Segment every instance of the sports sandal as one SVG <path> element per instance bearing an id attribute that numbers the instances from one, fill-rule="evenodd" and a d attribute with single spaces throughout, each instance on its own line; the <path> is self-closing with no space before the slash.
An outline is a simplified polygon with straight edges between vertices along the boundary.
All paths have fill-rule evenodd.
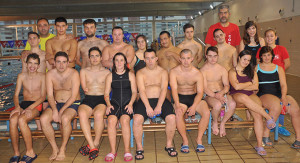
<path id="1" fill-rule="evenodd" d="M 144 153 L 143 155 L 144 151 L 145 150 L 140 150 L 136 151 L 135 159 L 137 160 L 141 160 L 144 159 Z M 138 156 L 143 156 L 141 157 L 136 157 Z"/>
<path id="2" fill-rule="evenodd" d="M 134 160 L 133 159 L 133 157 L 131 153 L 125 153 L 124 156 L 124 161 L 127 162 Z M 129 158 L 129 159 L 128 160 L 128 158 Z"/>
<path id="3" fill-rule="evenodd" d="M 165 147 L 165 151 L 167 151 L 169 156 L 171 157 L 175 157 L 179 154 L 178 153 L 174 147 L 170 147 L 170 148 Z M 172 154 L 173 152 L 177 153 L 173 155 Z"/>
<path id="4" fill-rule="evenodd" d="M 183 153 L 187 153 L 186 154 L 190 152 L 189 150 L 189 146 L 187 145 L 185 145 L 181 144 L 181 149 L 179 150 Z"/>
<path id="5" fill-rule="evenodd" d="M 258 155 L 264 156 L 268 154 L 267 153 L 263 147 L 255 147 L 255 151 L 256 150 Z"/>
<path id="6" fill-rule="evenodd" d="M 9 163 L 18 163 L 20 159 L 20 156 L 14 156 L 10 158 Z"/>
<path id="7" fill-rule="evenodd" d="M 272 119 L 267 120 L 266 122 L 266 126 L 268 129 L 272 129 L 276 127 L 276 124 L 272 116 Z M 272 127 L 273 126 L 275 127 Z"/>
<path id="8" fill-rule="evenodd" d="M 262 137 L 262 141 L 264 146 L 273 146 L 273 142 L 271 141 L 270 137 Z"/>
<path id="9" fill-rule="evenodd" d="M 115 158 L 117 156 L 117 152 L 116 154 L 110 153 L 108 153 L 105 157 L 105 161 L 108 162 L 112 162 Z"/>
<path id="10" fill-rule="evenodd" d="M 88 145 L 84 146 L 82 146 L 79 150 L 79 151 L 83 156 L 87 156 L 89 154 L 90 150 L 90 146 Z"/>
<path id="11" fill-rule="evenodd" d="M 295 149 L 300 149 L 300 141 L 295 140 L 295 142 L 293 143 L 291 147 Z"/>
<path id="12" fill-rule="evenodd" d="M 198 144 L 196 150 L 195 151 L 199 153 L 205 152 L 205 148 L 202 144 Z"/>
<path id="13" fill-rule="evenodd" d="M 27 163 L 32 163 L 37 157 L 37 156 L 36 154 L 33 158 L 29 156 L 25 155 L 24 155 L 20 161 L 23 161 Z"/>
<path id="14" fill-rule="evenodd" d="M 93 160 L 97 157 L 98 157 L 99 150 L 96 148 L 89 151 L 89 160 Z"/>

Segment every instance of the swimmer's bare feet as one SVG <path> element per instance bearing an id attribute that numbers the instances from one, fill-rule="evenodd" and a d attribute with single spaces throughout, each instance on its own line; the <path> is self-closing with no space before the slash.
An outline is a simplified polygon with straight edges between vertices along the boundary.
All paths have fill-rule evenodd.
<path id="1" fill-rule="evenodd" d="M 220 126 L 220 137 L 226 136 L 225 126 L 226 125 L 221 123 Z"/>
<path id="2" fill-rule="evenodd" d="M 51 161 L 56 159 L 56 158 L 58 154 L 58 150 L 53 150 L 53 152 L 49 158 L 50 161 L 51 159 Z"/>
<path id="3" fill-rule="evenodd" d="M 218 123 L 219 122 L 212 122 L 212 130 L 214 135 L 218 135 L 219 134 Z"/>
<path id="4" fill-rule="evenodd" d="M 65 159 L 65 151 L 64 150 L 60 150 L 55 160 L 60 161 Z"/>

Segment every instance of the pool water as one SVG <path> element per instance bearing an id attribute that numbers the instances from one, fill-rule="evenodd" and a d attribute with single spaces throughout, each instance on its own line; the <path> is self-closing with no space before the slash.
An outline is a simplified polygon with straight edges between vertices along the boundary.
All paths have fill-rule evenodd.
<path id="1" fill-rule="evenodd" d="M 18 74 L 22 71 L 22 64 L 20 60 L 0 60 L 0 87 L 6 85 L 13 83 L 13 85 L 6 87 L 0 89 L 0 111 L 3 111 L 10 108 L 14 106 L 13 101 L 13 97 L 14 93 Z M 19 99 L 22 100 L 23 100 L 22 91 L 20 93 Z"/>

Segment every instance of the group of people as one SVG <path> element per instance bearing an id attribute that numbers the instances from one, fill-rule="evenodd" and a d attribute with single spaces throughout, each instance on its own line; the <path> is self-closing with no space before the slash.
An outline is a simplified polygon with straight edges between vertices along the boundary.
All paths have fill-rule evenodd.
<path id="1" fill-rule="evenodd" d="M 41 128 L 52 148 L 52 153 L 49 160 L 64 160 L 66 147 L 72 130 L 71 122 L 78 114 L 82 131 L 88 144 L 79 149 L 80 153 L 92 160 L 98 156 L 100 139 L 104 128 L 104 116 L 107 115 L 107 128 L 110 145 L 110 151 L 104 159 L 108 162 L 113 161 L 117 154 L 116 149 L 116 125 L 120 121 L 124 146 L 124 161 L 130 161 L 134 158 L 130 152 L 130 120 L 133 119 L 133 131 L 136 142 L 136 149 L 135 160 L 144 160 L 144 151 L 142 143 L 143 124 L 146 119 L 161 116 L 166 123 L 166 144 L 165 149 L 169 156 L 174 157 L 178 155 L 173 143 L 176 127 L 182 138 L 181 153 L 190 153 L 184 118 L 186 114 L 193 116 L 197 112 L 201 117 L 198 127 L 197 145 L 196 152 L 204 152 L 205 148 L 202 142 L 203 135 L 208 126 L 211 107 L 213 135 L 226 136 L 225 124 L 234 113 L 236 107 L 248 107 L 254 120 L 254 127 L 257 140 L 256 152 L 260 155 L 267 155 L 263 145 L 272 146 L 272 142 L 269 136 L 270 129 L 276 127 L 275 123 L 282 109 L 291 116 L 296 135 L 296 139 L 293 148 L 300 148 L 300 112 L 299 107 L 295 99 L 288 95 L 285 75 L 285 71 L 290 65 L 289 57 L 285 48 L 275 44 L 276 32 L 270 29 L 265 32 L 265 40 L 259 37 L 256 31 L 257 27 L 255 23 L 251 21 L 247 22 L 243 39 L 241 41 L 237 25 L 229 22 L 229 6 L 223 4 L 219 9 L 220 22 L 210 27 L 205 40 L 206 44 L 204 55 L 205 64 L 199 70 L 198 66 L 203 58 L 202 46 L 194 40 L 194 26 L 190 24 L 184 25 L 183 29 L 185 36 L 184 41 L 177 46 L 172 45 L 170 33 L 166 30 L 160 33 L 161 48 L 157 51 L 147 48 L 147 38 L 143 35 L 138 35 L 136 39 L 137 51 L 130 45 L 123 42 L 123 29 L 117 26 L 112 29 L 113 44 L 109 44 L 105 41 L 95 37 L 96 29 L 96 22 L 92 19 L 88 19 L 83 22 L 86 39 L 78 42 L 70 35 L 66 34 L 68 26 L 65 18 L 60 17 L 55 20 L 56 36 L 49 34 L 49 24 L 46 18 L 42 18 L 37 21 L 38 33 L 28 32 L 28 46 L 22 53 L 23 68 L 18 76 L 14 98 L 15 109 L 10 114 L 10 134 L 14 151 L 14 155 L 9 162 L 31 162 L 38 158 L 32 147 L 32 139 L 30 130 L 27 123 L 36 117 L 40 116 Z M 62 137 L 60 148 L 55 141 L 55 133 L 51 122 L 58 122 Z M 26 146 L 26 152 L 21 160 L 19 148 L 19 126 Z M 91 125 L 89 119 L 93 114 L 95 136 L 92 138 Z M 222 107 L 225 107 L 225 114 L 219 125 L 218 121 Z M 24 102 L 19 103 L 19 94 L 23 87 Z M 86 96 L 82 101 L 79 93 L 80 85 Z M 81 66 L 80 74 L 74 68 L 76 64 Z M 268 114 L 265 109 L 269 110 Z"/>

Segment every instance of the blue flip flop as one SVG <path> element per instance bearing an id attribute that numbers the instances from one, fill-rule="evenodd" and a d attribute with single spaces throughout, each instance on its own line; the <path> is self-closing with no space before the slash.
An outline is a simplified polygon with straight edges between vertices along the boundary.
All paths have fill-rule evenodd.
<path id="1" fill-rule="evenodd" d="M 181 149 L 179 150 L 183 153 L 187 153 L 185 154 L 189 153 L 189 146 L 187 145 L 185 145 L 181 144 Z M 188 151 L 184 151 L 187 150 L 188 150 Z"/>
<path id="2" fill-rule="evenodd" d="M 203 145 L 199 144 L 197 146 L 196 152 L 200 153 L 205 152 L 205 147 Z"/>
<path id="3" fill-rule="evenodd" d="M 24 155 L 20 161 L 23 161 L 27 163 L 32 163 L 37 157 L 37 156 L 36 154 L 33 158 L 29 156 L 25 155 Z"/>
<path id="4" fill-rule="evenodd" d="M 10 158 L 9 163 L 17 162 L 18 163 L 20 159 L 20 156 L 14 156 Z"/>

